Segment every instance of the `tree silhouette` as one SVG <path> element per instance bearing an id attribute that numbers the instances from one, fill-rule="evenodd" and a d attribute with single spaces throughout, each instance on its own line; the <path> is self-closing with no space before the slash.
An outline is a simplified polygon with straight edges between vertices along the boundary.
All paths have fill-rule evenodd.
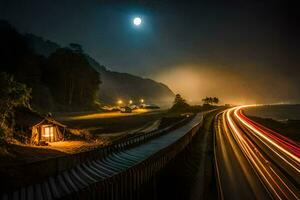
<path id="1" fill-rule="evenodd" d="M 202 100 L 204 104 L 210 104 L 208 105 L 214 104 L 218 104 L 219 103 L 219 99 L 216 97 L 206 97 L 203 99 Z"/>
<path id="2" fill-rule="evenodd" d="M 25 85 L 14 80 L 13 76 L 6 74 L 8 73 L 2 72 L 0 75 L 0 118 L 1 116 L 0 128 L 2 133 L 7 133 L 8 125 L 8 121 L 12 121 L 12 119 L 14 116 L 14 112 L 17 107 L 25 107 L 30 108 L 31 90 L 32 89 L 27 88 L 26 85 Z"/>
<path id="3" fill-rule="evenodd" d="M 174 111 L 188 111 L 190 109 L 190 105 L 185 102 L 187 101 L 183 98 L 182 97 L 180 94 L 176 94 L 175 97 L 172 108 L 169 110 Z"/>
<path id="4" fill-rule="evenodd" d="M 219 99 L 217 97 L 213 97 L 212 103 L 213 101 L 214 104 L 218 104 L 219 103 Z"/>
<path id="5" fill-rule="evenodd" d="M 83 49 L 81 45 L 76 43 L 70 43 L 69 45 L 71 49 L 75 52 L 79 53 L 83 53 Z"/>
<path id="6" fill-rule="evenodd" d="M 49 57 L 46 68 L 46 73 L 44 73 L 44 79 L 50 89 L 53 96 L 55 100 L 59 103 L 64 106 L 69 106 L 75 108 L 79 106 L 87 108 L 91 108 L 93 104 L 99 89 L 100 77 L 98 73 L 91 67 L 86 58 L 83 54 L 74 51 L 66 48 L 59 49 Z"/>
<path id="7" fill-rule="evenodd" d="M 176 104 L 186 104 L 186 100 L 182 98 L 180 94 L 176 94 L 175 97 L 173 104 L 175 105 Z"/>

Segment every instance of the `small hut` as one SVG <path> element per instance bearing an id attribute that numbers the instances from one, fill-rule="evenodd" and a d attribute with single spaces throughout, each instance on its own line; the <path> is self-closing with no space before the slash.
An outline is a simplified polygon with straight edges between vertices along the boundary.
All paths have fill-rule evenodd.
<path id="1" fill-rule="evenodd" d="M 52 117 L 48 116 L 44 117 L 28 109 L 16 112 L 16 126 L 18 130 L 24 133 L 27 133 L 27 135 L 30 139 L 30 143 L 32 144 L 39 145 L 47 144 L 49 142 L 53 142 L 63 140 L 66 127 L 66 126 L 53 119 Z"/>
<path id="2" fill-rule="evenodd" d="M 66 126 L 65 126 L 51 118 L 47 117 L 41 121 L 33 126 L 32 125 L 32 130 L 31 143 L 35 144 L 39 144 L 42 142 L 53 142 L 62 140 L 64 135 L 65 129 Z"/>

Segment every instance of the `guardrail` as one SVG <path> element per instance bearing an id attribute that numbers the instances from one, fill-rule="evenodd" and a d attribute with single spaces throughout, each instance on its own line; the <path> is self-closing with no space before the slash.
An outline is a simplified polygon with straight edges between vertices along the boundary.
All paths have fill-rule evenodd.
<path id="1" fill-rule="evenodd" d="M 218 199 L 224 200 L 223 192 L 221 188 L 221 183 L 219 170 L 217 157 L 216 147 L 216 137 L 218 126 L 218 121 L 219 115 L 223 113 L 223 112 L 224 111 L 220 112 L 215 116 L 213 126 L 213 141 L 214 157 L 215 169 L 216 183 L 218 195 Z"/>
<path id="2" fill-rule="evenodd" d="M 189 144 L 203 123 L 201 122 L 188 131 L 184 136 L 180 138 L 175 142 L 163 149 L 152 155 L 145 160 L 124 171 L 108 178 L 90 185 L 83 190 L 71 194 L 67 197 L 73 199 L 73 198 L 94 199 L 140 199 L 140 190 L 145 184 L 149 183 L 154 186 L 153 190 L 155 190 L 155 174 L 159 171 L 171 160 Z"/>

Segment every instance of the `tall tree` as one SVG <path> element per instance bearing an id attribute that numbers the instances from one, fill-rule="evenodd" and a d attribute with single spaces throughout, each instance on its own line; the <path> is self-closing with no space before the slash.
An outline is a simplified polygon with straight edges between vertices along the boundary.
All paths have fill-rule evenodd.
<path id="1" fill-rule="evenodd" d="M 183 98 L 182 97 L 180 94 L 176 94 L 175 97 L 172 108 L 171 107 L 171 111 L 188 111 L 190 109 L 190 105 L 185 102 L 187 101 Z"/>
<path id="2" fill-rule="evenodd" d="M 202 99 L 203 104 L 210 104 L 210 98 L 208 97 L 206 97 Z"/>
<path id="3" fill-rule="evenodd" d="M 213 97 L 212 103 L 213 101 L 214 104 L 218 104 L 219 103 L 219 99 L 217 97 Z"/>
<path id="4" fill-rule="evenodd" d="M 186 102 L 187 101 L 183 98 L 182 97 L 180 94 L 176 94 L 175 97 L 173 104 L 185 104 Z"/>
<path id="5" fill-rule="evenodd" d="M 14 78 L 6 73 L 2 72 L 0 75 L 0 113 L 1 117 L 0 128 L 2 129 L 1 133 L 7 133 L 8 125 L 8 120 L 12 121 L 14 116 L 14 112 L 17 107 L 25 107 L 30 108 L 31 90 L 32 89 L 27 88 L 26 85 L 25 85 L 14 80 Z"/>
<path id="6" fill-rule="evenodd" d="M 206 98 L 202 99 L 202 102 L 205 104 L 210 104 L 208 105 L 214 104 L 218 104 L 219 103 L 219 99 L 216 97 L 204 97 Z"/>

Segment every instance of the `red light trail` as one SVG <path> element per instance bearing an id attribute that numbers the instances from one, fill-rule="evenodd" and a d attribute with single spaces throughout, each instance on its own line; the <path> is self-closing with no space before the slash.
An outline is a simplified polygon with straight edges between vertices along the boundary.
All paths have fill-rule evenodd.
<path id="1" fill-rule="evenodd" d="M 236 191 L 236 198 L 249 197 L 249 193 L 256 198 L 260 198 L 268 196 L 277 199 L 300 199 L 299 184 L 300 186 L 300 149 L 299 144 L 251 120 L 244 115 L 241 109 L 246 106 L 242 106 L 234 108 L 228 109 L 218 116 L 216 134 L 216 146 L 215 150 L 217 163 L 217 167 L 219 172 L 219 185 L 224 195 L 225 199 L 230 198 L 233 191 L 227 184 L 233 180 L 230 167 L 234 164 L 227 164 L 232 162 L 243 170 L 236 171 L 235 177 L 242 176 L 241 184 L 230 183 L 241 189 Z M 220 140 L 222 139 L 228 141 L 227 145 L 221 145 L 225 142 Z M 222 160 L 229 160 L 229 162 L 222 162 Z M 266 191 L 260 191 L 263 187 Z"/>

